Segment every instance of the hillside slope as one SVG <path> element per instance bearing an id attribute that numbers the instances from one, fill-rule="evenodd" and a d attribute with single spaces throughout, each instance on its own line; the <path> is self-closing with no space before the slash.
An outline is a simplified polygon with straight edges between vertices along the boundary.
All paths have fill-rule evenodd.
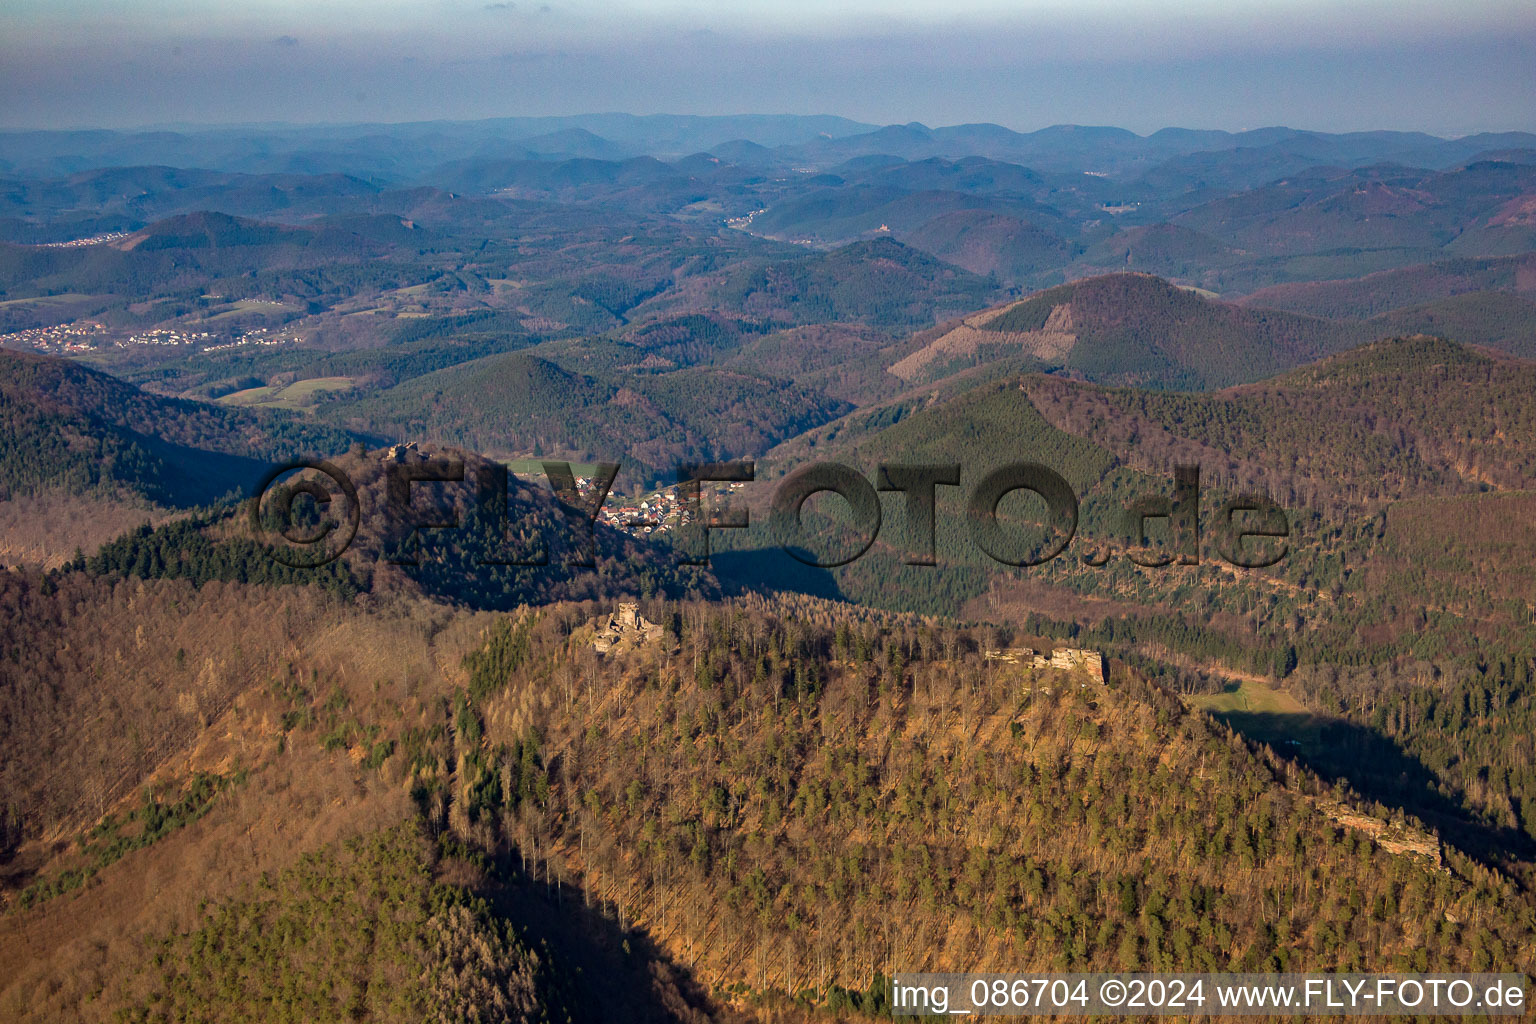
<path id="1" fill-rule="evenodd" d="M 1314 508 L 1365 505 L 1409 497 L 1525 488 L 1536 466 L 1536 364 L 1484 354 L 1435 337 L 1411 337 L 1370 343 L 1260 382 L 1209 394 L 1163 394 L 1085 387 L 1038 378 L 1030 396 L 1055 425 L 1121 452 L 1147 468 L 1183 459 L 1199 461 L 1216 482 L 1235 489 L 1258 488 L 1286 503 Z"/>
<path id="2" fill-rule="evenodd" d="M 661 636 L 600 658 L 591 647 L 591 604 L 468 617 L 417 604 L 382 605 L 367 614 L 332 603 L 294 605 L 295 591 L 275 598 L 313 627 L 296 636 L 273 614 L 245 625 L 252 658 L 216 705 L 158 698 L 187 727 L 176 745 L 130 762 L 153 776 L 149 796 L 90 789 L 87 770 L 53 816 L 58 843 L 25 842 L 9 862 L 0 944 L 14 968 L 0 984 L 0 1002 L 16 1019 L 247 1020 L 273 998 L 367 1022 L 412 1019 L 422 1000 L 485 1020 L 834 1020 L 879 1007 L 884 975 L 1006 957 L 1022 969 L 1473 970 L 1528 962 L 1536 938 L 1514 887 L 1424 831 L 1242 741 L 1122 664 L 1111 665 L 1111 686 L 984 657 L 989 644 L 1033 640 L 1012 630 L 982 634 L 815 602 L 647 605 Z M 241 595 L 167 586 L 142 588 L 140 668 L 193 679 Z M 82 677 L 114 651 L 110 644 L 81 649 Z M 133 756 L 132 736 L 106 734 L 106 750 Z M 113 682 L 91 699 L 114 700 Z"/>
<path id="3" fill-rule="evenodd" d="M 257 413 L 150 395 L 122 381 L 67 360 L 0 350 L 0 428 L 7 441 L 0 457 L 0 558 L 8 562 L 57 565 L 78 547 L 89 549 L 129 526 L 160 517 L 166 510 L 210 503 L 253 486 L 270 463 L 303 454 L 330 454 L 345 450 L 354 436 L 277 413 Z"/>
<path id="4" fill-rule="evenodd" d="M 1519 911 L 1502 920 L 1474 889 L 1392 842 L 1390 827 L 1367 833 L 1341 825 L 1337 794 L 1247 748 L 1123 669 L 1112 688 L 984 659 L 979 636 L 926 629 L 914 622 L 850 622 L 832 606 L 809 605 L 682 610 L 671 621 L 677 644 L 596 661 L 581 631 L 510 676 L 474 711 L 485 724 L 487 743 L 511 743 L 536 728 L 541 751 L 562 751 L 567 774 L 549 777 L 547 795 L 520 804 L 510 823 L 546 867 L 615 902 L 712 981 L 758 990 L 826 992 L 829 982 L 856 991 L 893 968 L 945 970 L 978 959 L 1057 970 L 1184 964 L 1211 969 L 1285 969 L 1460 962 L 1481 947 L 1495 960 L 1524 955 L 1533 938 Z M 1426 900 L 1480 908 L 1474 942 L 1428 937 L 1419 906 Z M 603 685 L 564 693 L 547 685 L 596 671 Z M 1290 909 L 1264 921 L 1243 909 L 1262 904 Z M 1356 896 L 1373 914 L 1349 910 Z"/>
<path id="5" fill-rule="evenodd" d="M 1061 237 L 1019 218 L 986 211 L 957 211 L 937 216 L 902 234 L 902 242 L 977 274 L 990 275 L 1007 284 L 1021 284 L 1063 264 L 1071 249 Z"/>
<path id="6" fill-rule="evenodd" d="M 1486 292 L 1536 293 L 1536 254 L 1518 256 L 1444 261 L 1371 274 L 1352 280 L 1296 283 L 1263 288 L 1239 300 L 1239 304 L 1292 311 L 1335 318 L 1375 316 L 1386 312 L 1467 293 Z"/>
<path id="7" fill-rule="evenodd" d="M 487 357 L 421 376 L 354 402 L 332 405 L 325 414 L 348 426 L 406 440 L 422 439 L 468 446 L 487 453 L 506 455 L 570 456 L 625 463 L 632 473 L 672 476 L 679 462 L 749 456 L 846 411 L 849 405 L 786 381 L 733 371 L 687 368 L 656 374 L 595 370 L 589 376 L 523 351 Z"/>
<path id="8" fill-rule="evenodd" d="M 463 658 L 481 646 L 496 621 L 413 601 L 352 608 L 307 588 L 192 587 L 184 581 L 101 583 L 77 573 L 63 576 L 52 593 L 0 573 L 7 604 L 25 609 L 4 628 L 26 650 L 0 670 L 0 734 L 14 757 L 3 768 L 9 803 L 0 822 L 0 954 L 12 968 L 0 985 L 0 1010 L 11 1020 L 268 1021 L 276 1004 L 300 1008 L 316 1020 L 419 1021 L 428 1013 L 475 1021 L 725 1020 L 679 971 L 615 923 L 559 900 L 530 878 L 442 835 L 419 803 L 443 730 L 440 701 L 464 681 Z M 584 971 L 602 984 L 579 984 Z"/>
<path id="9" fill-rule="evenodd" d="M 801 324 L 858 322 L 880 327 L 925 327 L 942 318 L 994 301 L 1000 290 L 993 281 L 939 261 L 926 253 L 885 236 L 820 253 L 769 262 L 749 259 L 715 273 L 701 274 L 681 287 L 640 306 L 637 313 L 689 311 L 734 311 Z"/>
<path id="10" fill-rule="evenodd" d="M 1253 380 L 1314 359 L 1369 336 L 1369 328 L 1290 313 L 1246 309 L 1214 301 L 1147 274 L 1110 274 L 1051 288 L 1001 309 L 995 315 L 977 314 L 891 367 L 891 372 L 911 383 L 930 381 L 962 368 L 1004 357 L 1029 358 L 1044 366 L 1060 367 L 1094 381 L 1158 388 L 1203 389 Z"/>
<path id="11" fill-rule="evenodd" d="M 833 569 L 809 569 L 779 549 L 766 532 L 721 538 L 733 554 L 717 566 L 728 584 L 798 590 L 888 608 L 1006 622 L 1071 617 L 1073 636 L 1109 651 L 1175 661 L 1178 684 L 1196 693 L 1296 679 L 1312 712 L 1346 717 L 1349 724 L 1324 733 L 1306 717 L 1247 719 L 1264 742 L 1284 742 L 1307 763 L 1385 802 L 1411 807 L 1469 848 L 1527 878 L 1536 856 L 1536 762 L 1523 735 L 1536 635 L 1528 594 L 1536 584 L 1530 530 L 1536 390 L 1532 364 L 1421 336 L 1370 343 L 1261 382 L 1203 394 L 1105 387 L 1052 375 L 1007 373 L 967 387 L 922 389 L 857 411 L 778 448 L 758 463 L 756 523 L 782 475 L 810 461 L 843 462 L 871 480 L 881 464 L 959 464 L 961 486 L 936 488 L 936 566 L 908 564 L 917 552 L 901 495 L 887 495 L 878 539 L 862 557 Z M 1043 565 L 1014 570 L 983 555 L 967 522 L 965 498 L 990 469 L 1027 458 L 1060 473 L 1079 500 L 1077 534 L 1060 555 Z M 1181 463 L 1200 467 L 1200 563 L 1149 568 L 1132 560 L 1138 522 L 1123 511 L 1140 499 L 1174 495 L 1173 468 Z M 1267 569 L 1237 569 L 1221 554 L 1222 504 L 1244 492 L 1267 495 L 1283 509 L 1289 533 L 1279 562 Z M 799 544 L 823 560 L 845 549 L 843 502 L 825 498 L 808 508 Z M 1044 506 L 1033 496 L 998 509 L 1026 546 L 1042 536 Z M 1153 518 L 1146 525 L 1147 556 L 1172 555 L 1170 522 Z M 1441 722 L 1391 711 L 1400 701 L 1440 708 Z M 1479 692 L 1509 711 L 1486 716 Z"/>

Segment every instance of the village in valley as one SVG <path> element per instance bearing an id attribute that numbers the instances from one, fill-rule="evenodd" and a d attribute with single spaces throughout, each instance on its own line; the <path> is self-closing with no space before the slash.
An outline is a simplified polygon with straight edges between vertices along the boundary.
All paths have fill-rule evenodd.
<path id="1" fill-rule="evenodd" d="M 274 346 L 294 342 L 298 338 L 290 331 L 259 327 L 233 331 L 195 331 L 178 327 L 156 327 L 128 333 L 116 332 L 98 321 L 83 320 L 70 323 L 24 329 L 0 335 L 0 347 L 27 350 L 56 355 L 76 355 L 108 348 L 124 349 L 139 346 L 162 346 L 187 347 L 206 352 L 217 352 L 248 346 Z"/>
<path id="2" fill-rule="evenodd" d="M 696 512 L 682 496 L 677 485 L 669 485 L 636 497 L 626 498 L 611 495 L 598 514 L 598 522 L 638 537 L 665 534 L 689 523 Z M 739 483 L 715 484 L 713 492 L 706 483 L 703 500 L 706 504 L 712 500 L 718 501 L 738 489 Z M 591 478 L 578 476 L 575 481 L 583 492 L 591 485 Z"/>
<path id="3" fill-rule="evenodd" d="M 637 536 L 663 534 L 689 522 L 689 509 L 674 487 L 659 489 L 639 499 L 628 499 L 622 504 L 615 504 L 612 496 L 599 512 L 598 520 L 606 525 Z M 578 478 L 578 485 L 584 489 L 591 483 L 585 478 Z"/>

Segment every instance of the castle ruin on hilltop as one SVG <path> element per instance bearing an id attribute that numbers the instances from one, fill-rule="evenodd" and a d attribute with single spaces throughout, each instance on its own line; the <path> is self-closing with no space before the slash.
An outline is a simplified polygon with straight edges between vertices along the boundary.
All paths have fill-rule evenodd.
<path id="1" fill-rule="evenodd" d="M 601 654 L 625 644 L 636 645 L 661 639 L 664 631 L 662 626 L 646 619 L 640 614 L 638 602 L 619 602 L 617 611 L 595 623 L 596 631 L 592 642 L 595 650 Z"/>
<path id="2" fill-rule="evenodd" d="M 1007 648 L 999 650 L 988 650 L 984 652 L 985 659 L 1002 661 L 1012 664 L 1028 665 L 1034 668 L 1051 668 L 1068 672 L 1081 668 L 1093 682 L 1105 684 L 1104 661 L 1101 652 L 1075 648 L 1057 648 L 1048 655 L 1036 652 L 1030 648 Z"/>

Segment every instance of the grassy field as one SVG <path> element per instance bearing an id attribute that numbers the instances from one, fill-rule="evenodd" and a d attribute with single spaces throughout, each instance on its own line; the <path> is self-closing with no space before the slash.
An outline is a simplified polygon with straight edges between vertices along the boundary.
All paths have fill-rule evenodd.
<path id="1" fill-rule="evenodd" d="M 1277 750 L 1307 758 L 1315 757 L 1320 751 L 1326 719 L 1311 712 L 1289 694 L 1258 682 L 1245 680 L 1233 683 L 1219 693 L 1185 697 L 1187 703 L 1209 713 L 1251 739 L 1268 744 Z"/>
<path id="2" fill-rule="evenodd" d="M 322 392 L 347 390 L 355 384 L 351 377 L 323 377 L 299 381 L 282 388 L 263 386 L 234 392 L 216 400 L 224 405 L 258 406 L 296 411 L 308 408 Z"/>
<path id="3" fill-rule="evenodd" d="M 0 308 L 6 308 L 22 306 L 60 306 L 85 301 L 95 300 L 97 296 L 80 293 L 62 293 L 54 295 L 40 296 L 0 301 Z"/>
<path id="4" fill-rule="evenodd" d="M 1178 285 L 1181 289 L 1191 292 L 1209 300 L 1219 300 L 1220 296 L 1218 292 L 1196 286 L 1184 285 Z"/>
<path id="5" fill-rule="evenodd" d="M 246 406 L 264 403 L 267 399 L 274 395 L 276 389 L 266 386 L 262 386 L 229 393 L 215 400 L 221 404 Z"/>
<path id="6" fill-rule="evenodd" d="M 1188 700 L 1190 704 L 1214 714 L 1223 714 L 1235 712 L 1306 715 L 1308 710 L 1288 694 L 1254 681 L 1243 681 L 1231 685 L 1220 693 L 1191 696 Z"/>
<path id="7" fill-rule="evenodd" d="M 205 322 L 212 322 L 227 318 L 253 313 L 261 313 L 272 314 L 297 311 L 297 307 L 273 301 L 250 299 L 244 299 L 232 303 L 226 308 L 206 318 Z"/>

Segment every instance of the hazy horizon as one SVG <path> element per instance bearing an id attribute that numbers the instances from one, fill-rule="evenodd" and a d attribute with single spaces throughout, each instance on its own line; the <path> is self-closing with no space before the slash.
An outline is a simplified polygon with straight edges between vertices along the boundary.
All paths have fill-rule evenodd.
<path id="1" fill-rule="evenodd" d="M 1171 123 L 1140 131 L 1120 124 L 1059 121 L 1020 125 L 976 120 L 934 123 L 911 119 L 884 122 L 864 120 L 829 110 L 787 111 L 736 110 L 701 114 L 670 110 L 640 112 L 625 110 L 577 110 L 546 114 L 501 114 L 478 117 L 430 117 L 395 120 L 354 119 L 350 120 L 294 120 L 288 119 L 225 121 L 182 120 L 114 125 L 97 124 L 39 127 L 0 126 L 0 132 L 14 133 L 40 131 L 108 131 L 129 134 L 162 131 L 191 133 L 246 129 L 250 130 L 384 128 L 431 124 L 460 125 L 519 119 L 569 120 L 600 117 L 681 117 L 726 118 L 771 117 L 840 118 L 871 130 L 916 124 L 930 131 L 957 127 L 994 126 L 1025 134 L 1056 128 L 1124 130 L 1144 139 L 1163 131 L 1223 131 L 1235 135 L 1251 131 L 1284 130 L 1322 134 L 1421 133 L 1450 141 L 1482 134 L 1536 132 L 1536 128 L 1491 127 L 1451 132 L 1411 127 L 1377 127 L 1354 129 L 1324 129 L 1306 124 L 1270 123 L 1241 125 Z"/>
<path id="2" fill-rule="evenodd" d="M 1457 136 L 1485 131 L 1536 130 L 1536 9 L 1506 0 L 1356 4 L 1345 10 L 1303 0 L 1240 4 L 1064 4 L 854 5 L 828 14 L 808 4 L 744 4 L 719 12 L 652 0 L 608 9 L 589 4 L 442 0 L 429 6 L 339 4 L 322 8 L 275 0 L 226 9 L 180 0 L 19 2 L 0 14 L 0 128 L 131 128 L 171 125 L 387 123 L 614 111 L 696 114 L 828 112 L 872 124 L 991 122 L 1024 132 L 1060 123 L 1122 126 L 1143 135 L 1168 126 L 1238 130 L 1282 124 L 1329 132 L 1384 129 Z"/>

